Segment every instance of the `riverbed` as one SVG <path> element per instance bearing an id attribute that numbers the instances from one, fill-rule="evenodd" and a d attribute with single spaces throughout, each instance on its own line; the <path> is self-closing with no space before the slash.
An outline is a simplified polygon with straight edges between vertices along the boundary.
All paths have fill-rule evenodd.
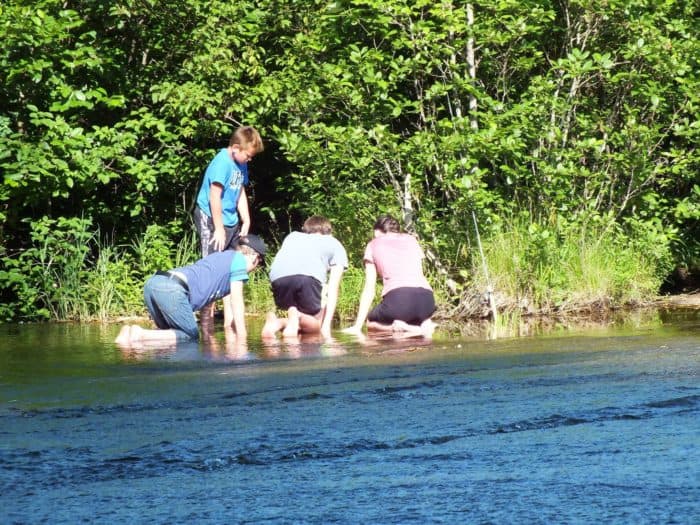
<path id="1" fill-rule="evenodd" d="M 700 318 L 696 310 L 655 316 L 651 321 L 561 330 L 528 337 L 488 338 L 436 333 L 435 339 L 357 338 L 337 332 L 332 340 L 277 341 L 267 345 L 252 335 L 246 346 L 232 344 L 220 333 L 212 344 L 124 349 L 111 343 L 119 327 L 84 325 L 0 325 L 0 511 L 3 523 L 622 523 L 700 523 Z"/>

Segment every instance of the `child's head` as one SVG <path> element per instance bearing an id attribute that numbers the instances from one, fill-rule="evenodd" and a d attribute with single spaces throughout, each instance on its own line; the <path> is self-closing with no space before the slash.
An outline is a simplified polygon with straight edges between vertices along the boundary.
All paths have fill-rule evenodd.
<path id="1" fill-rule="evenodd" d="M 264 147 L 261 137 L 257 130 L 251 126 L 241 126 L 231 136 L 229 142 L 229 147 L 238 147 L 238 149 L 249 152 L 251 157 L 263 151 Z"/>
<path id="2" fill-rule="evenodd" d="M 375 231 L 379 231 L 383 233 L 389 233 L 391 232 L 396 233 L 400 233 L 400 226 L 398 221 L 391 215 L 386 214 L 380 216 L 376 221 L 373 228 Z"/>
<path id="3" fill-rule="evenodd" d="M 310 234 L 315 233 L 326 235 L 330 235 L 332 232 L 332 226 L 330 222 L 326 217 L 318 215 L 314 215 L 306 219 L 302 227 L 302 232 Z"/>
<path id="4" fill-rule="evenodd" d="M 267 250 L 267 248 L 263 240 L 258 235 L 252 234 L 247 234 L 249 235 L 239 237 L 237 247 L 236 249 L 247 256 L 255 256 L 257 261 L 255 265 L 256 266 L 263 263 L 265 254 Z"/>

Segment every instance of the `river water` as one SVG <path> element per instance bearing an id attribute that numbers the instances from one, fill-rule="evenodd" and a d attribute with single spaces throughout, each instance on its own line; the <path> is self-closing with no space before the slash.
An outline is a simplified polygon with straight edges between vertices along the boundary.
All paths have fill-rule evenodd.
<path id="1" fill-rule="evenodd" d="M 700 523 L 700 315 L 693 311 L 653 316 L 649 322 L 552 332 L 530 337 L 496 339 L 436 334 L 434 341 L 377 339 L 361 341 L 339 333 L 334 341 L 280 342 L 267 346 L 252 337 L 247 348 L 230 346 L 219 333 L 215 344 L 123 350 L 111 343 L 119 327 L 63 325 L 0 325 L 0 523 L 544 523 Z"/>

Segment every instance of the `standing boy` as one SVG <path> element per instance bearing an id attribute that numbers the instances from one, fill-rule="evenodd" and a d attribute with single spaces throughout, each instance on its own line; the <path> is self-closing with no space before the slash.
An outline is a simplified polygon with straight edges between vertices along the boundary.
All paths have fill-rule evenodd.
<path id="1" fill-rule="evenodd" d="M 270 267 L 270 277 L 276 307 L 287 311 L 287 318 L 277 318 L 273 311 L 268 314 L 262 333 L 263 338 L 273 337 L 277 331 L 282 330 L 283 336 L 295 336 L 299 333 L 320 333 L 327 337 L 331 335 L 331 326 L 337 303 L 340 282 L 344 271 L 348 265 L 346 250 L 338 240 L 332 236 L 332 226 L 327 218 L 320 216 L 312 216 L 305 221 L 301 232 L 291 232 L 284 240 Z M 322 307 L 322 292 L 328 276 L 326 304 Z"/>
<path id="2" fill-rule="evenodd" d="M 222 251 L 234 246 L 238 237 L 247 235 L 250 227 L 250 215 L 245 187 L 248 183 L 248 173 L 247 164 L 255 155 L 263 150 L 262 140 L 257 130 L 249 125 L 238 128 L 231 136 L 228 147 L 220 150 L 207 167 L 202 184 L 197 195 L 197 205 L 194 212 L 195 225 L 200 238 L 202 258 L 216 251 Z M 213 319 L 214 302 L 202 314 L 203 320 Z"/>
<path id="3" fill-rule="evenodd" d="M 224 323 L 226 327 L 232 326 L 238 339 L 244 342 L 247 336 L 245 324 L 245 309 L 242 284 L 248 280 L 248 274 L 257 268 L 266 251 L 266 247 L 262 239 L 255 235 L 249 235 L 238 239 L 235 249 L 215 252 L 190 265 L 167 271 L 159 271 L 147 281 L 144 287 L 144 300 L 157 329 L 145 329 L 137 325 L 123 326 L 115 342 L 124 346 L 139 343 L 158 343 L 171 345 L 183 341 L 199 339 L 199 331 L 193 312 L 204 308 L 224 296 Z"/>

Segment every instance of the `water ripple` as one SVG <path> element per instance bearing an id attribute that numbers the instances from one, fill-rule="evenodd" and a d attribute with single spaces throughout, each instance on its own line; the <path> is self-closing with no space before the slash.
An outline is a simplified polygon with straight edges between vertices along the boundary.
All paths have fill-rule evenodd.
<path id="1" fill-rule="evenodd" d="M 467 428 L 457 433 L 418 436 L 393 440 L 362 439 L 349 442 L 329 440 L 310 443 L 287 442 L 277 435 L 260 438 L 268 440 L 246 449 L 215 452 L 212 444 L 201 445 L 185 442 L 177 443 L 166 441 L 132 450 L 111 457 L 101 458 L 97 452 L 89 447 L 37 450 L 16 449 L 0 450 L 0 466 L 6 474 L 2 484 L 23 484 L 23 473 L 34 472 L 31 483 L 45 486 L 158 476 L 168 472 L 182 470 L 217 471 L 242 466 L 269 465 L 274 463 L 308 461 L 349 457 L 368 452 L 413 449 L 423 447 L 441 447 L 453 441 L 475 436 L 549 430 L 570 426 L 620 420 L 642 420 L 664 415 L 670 411 L 696 410 L 700 404 L 700 396 L 692 395 L 655 401 L 627 407 L 604 407 L 596 410 L 565 414 L 555 414 L 492 425 L 480 428 Z M 312 393 L 306 396 L 290 397 L 289 401 L 316 400 L 320 395 Z M 449 458 L 450 454 L 441 450 L 428 455 Z M 119 410 L 132 410 L 135 406 L 121 406 Z M 407 388 L 421 388 L 425 386 L 413 385 Z M 41 480 L 35 475 L 41 471 Z"/>

